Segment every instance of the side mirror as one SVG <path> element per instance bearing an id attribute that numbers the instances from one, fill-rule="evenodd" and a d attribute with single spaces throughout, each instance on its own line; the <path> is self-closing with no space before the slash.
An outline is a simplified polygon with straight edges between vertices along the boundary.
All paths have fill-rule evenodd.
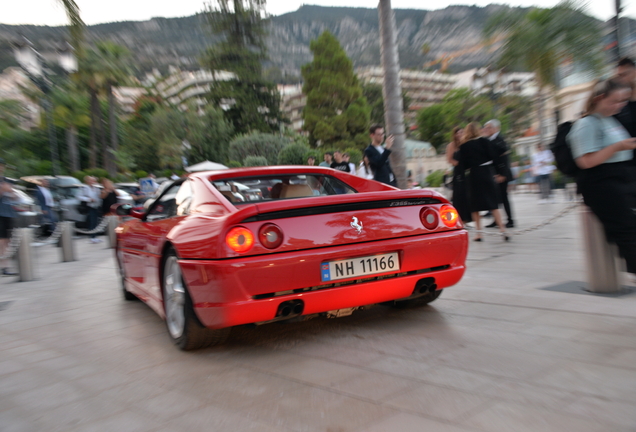
<path id="1" fill-rule="evenodd" d="M 110 209 L 112 213 L 116 214 L 118 216 L 129 216 L 132 210 L 132 206 L 128 204 L 125 204 L 117 203 L 112 205 Z"/>

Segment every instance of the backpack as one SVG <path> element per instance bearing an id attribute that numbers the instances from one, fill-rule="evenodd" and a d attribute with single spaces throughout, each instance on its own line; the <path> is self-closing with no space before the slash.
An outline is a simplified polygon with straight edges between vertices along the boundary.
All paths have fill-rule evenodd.
<path id="1" fill-rule="evenodd" d="M 571 149 L 566 139 L 572 127 L 573 123 L 568 121 L 558 125 L 556 137 L 550 145 L 550 149 L 554 156 L 556 166 L 559 171 L 565 175 L 573 178 L 577 177 L 581 170 L 575 162 Z"/>

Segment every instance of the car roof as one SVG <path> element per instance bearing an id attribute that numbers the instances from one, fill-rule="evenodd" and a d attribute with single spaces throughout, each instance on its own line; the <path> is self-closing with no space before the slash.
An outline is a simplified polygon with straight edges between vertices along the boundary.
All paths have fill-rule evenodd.
<path id="1" fill-rule="evenodd" d="M 260 167 L 238 168 L 224 170 L 202 171 L 189 174 L 189 177 L 203 178 L 212 180 L 219 179 L 242 177 L 259 176 L 290 174 L 306 174 L 311 173 L 316 174 L 333 175 L 339 171 L 330 168 L 314 166 L 293 165 L 291 166 L 274 166 Z"/>

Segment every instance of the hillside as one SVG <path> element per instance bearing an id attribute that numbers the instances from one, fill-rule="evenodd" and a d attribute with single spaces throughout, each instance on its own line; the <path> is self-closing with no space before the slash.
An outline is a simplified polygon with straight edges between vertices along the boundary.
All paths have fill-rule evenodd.
<path id="1" fill-rule="evenodd" d="M 290 80 L 299 75 L 300 67 L 312 59 L 308 44 L 326 29 L 330 30 L 339 40 L 356 67 L 380 64 L 378 18 L 377 9 L 334 7 L 303 6 L 296 11 L 272 18 L 268 43 L 270 62 L 267 66 L 275 72 L 272 76 L 286 77 Z M 204 15 L 198 14 L 193 16 L 180 18 L 156 18 L 141 22 L 118 22 L 90 26 L 87 33 L 89 41 L 108 39 L 128 47 L 133 53 L 140 74 L 156 67 L 164 73 L 169 65 L 177 65 L 183 68 L 198 68 L 198 58 L 207 45 L 213 44 L 214 40 L 208 32 Z M 395 9 L 401 67 L 406 68 L 416 68 L 444 53 L 449 53 L 481 43 L 481 31 L 488 18 L 498 11 L 507 10 L 507 6 L 491 5 L 486 7 L 468 6 L 453 6 L 437 11 Z M 18 38 L 21 33 L 31 40 L 45 55 L 53 50 L 54 44 L 64 40 L 67 30 L 62 27 L 0 25 L 0 70 L 15 64 L 9 42 Z M 488 64 L 493 55 L 482 49 L 457 58 L 449 70 L 458 71 Z M 426 42 L 430 47 L 430 52 L 425 57 L 420 51 Z"/>

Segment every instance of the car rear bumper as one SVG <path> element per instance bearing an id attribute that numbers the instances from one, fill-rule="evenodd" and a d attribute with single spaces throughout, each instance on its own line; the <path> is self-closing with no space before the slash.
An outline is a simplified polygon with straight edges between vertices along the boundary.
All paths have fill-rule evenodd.
<path id="1" fill-rule="evenodd" d="M 417 283 L 424 278 L 432 278 L 438 290 L 456 284 L 463 277 L 469 237 L 464 229 L 449 232 L 345 246 L 337 246 L 312 250 L 224 260 L 179 260 L 197 315 L 203 324 L 214 329 L 275 319 L 281 303 L 294 300 L 303 300 L 303 315 L 361 306 L 405 298 L 412 295 Z M 401 267 L 399 273 L 391 273 L 359 279 L 346 279 L 333 282 L 322 282 L 320 276 L 321 264 L 328 261 L 367 256 L 387 252 L 396 252 L 400 254 Z"/>

